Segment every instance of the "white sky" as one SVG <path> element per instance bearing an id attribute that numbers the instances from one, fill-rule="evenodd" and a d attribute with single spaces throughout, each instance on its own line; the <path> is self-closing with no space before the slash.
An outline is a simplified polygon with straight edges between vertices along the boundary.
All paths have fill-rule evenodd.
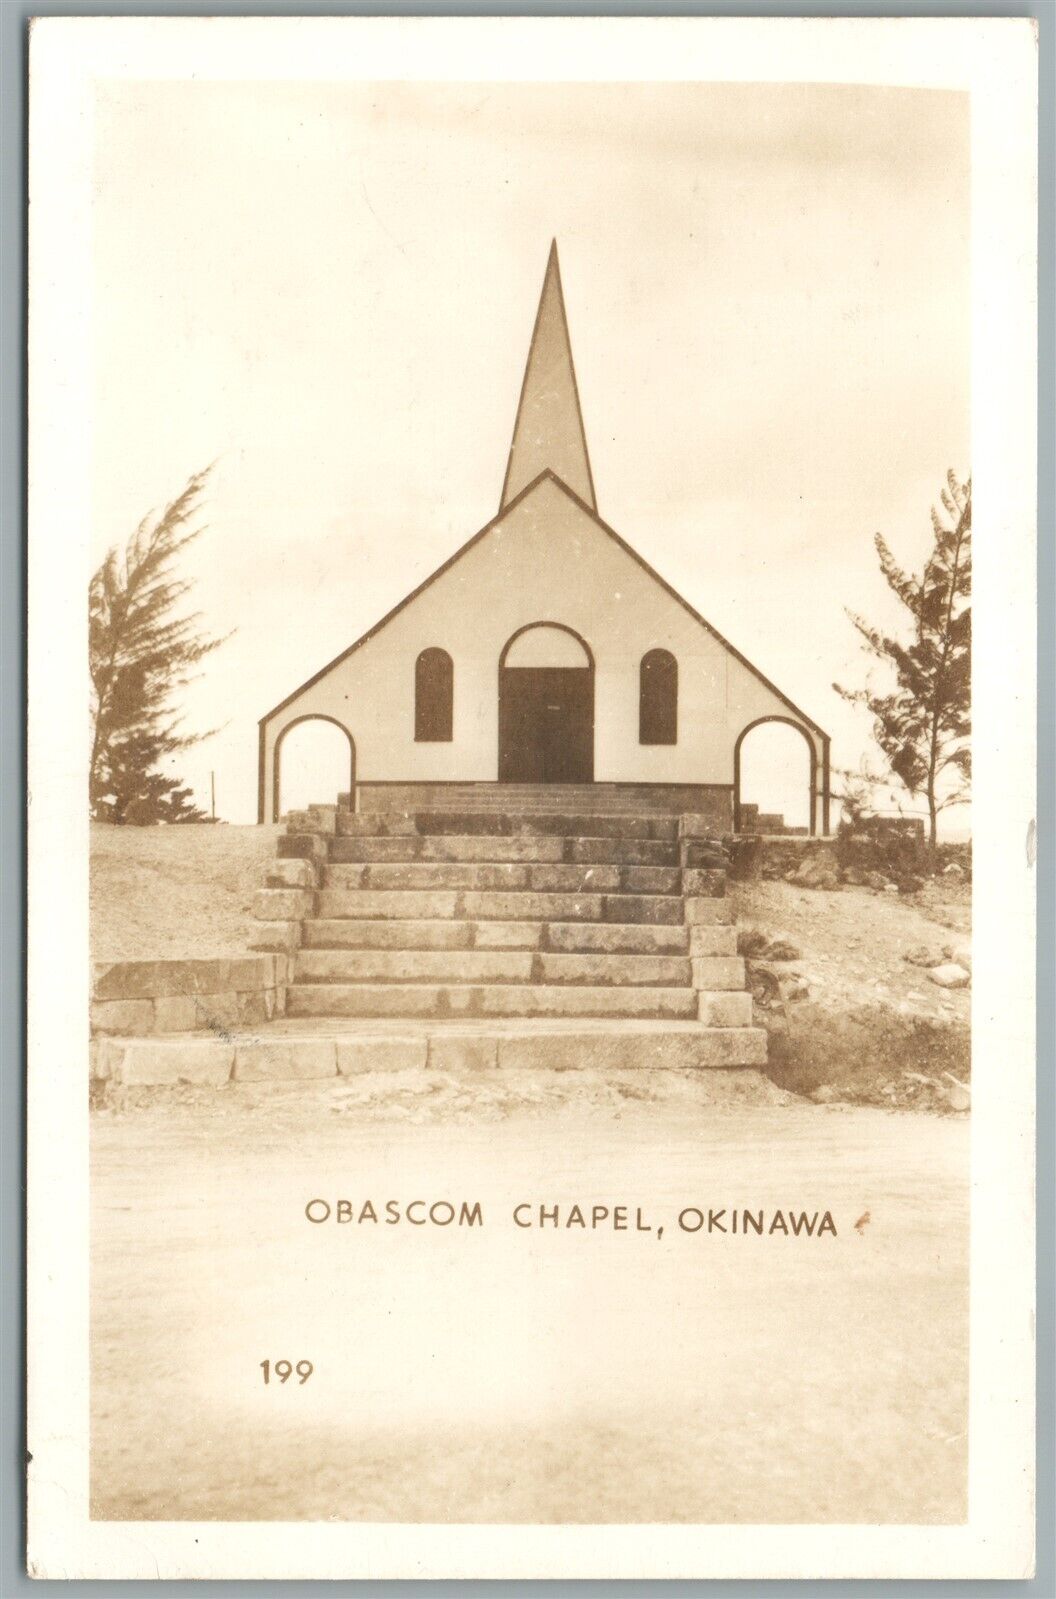
<path id="1" fill-rule="evenodd" d="M 206 807 L 215 770 L 218 814 L 233 822 L 256 819 L 257 719 L 362 633 L 496 513 L 525 358 L 551 236 L 556 236 L 599 512 L 741 650 L 832 735 L 834 764 L 855 767 L 870 745 L 868 721 L 840 702 L 831 681 L 858 684 L 866 666 L 844 606 L 879 621 L 896 619 L 871 543 L 879 529 L 905 564 L 920 566 L 945 469 L 969 473 L 968 96 L 934 91 L 815 86 L 112 83 L 100 98 L 96 123 L 94 537 L 97 560 L 208 461 L 217 460 L 206 533 L 187 561 L 197 604 L 213 632 L 237 631 L 185 696 L 187 729 L 224 728 L 176 764 Z"/>

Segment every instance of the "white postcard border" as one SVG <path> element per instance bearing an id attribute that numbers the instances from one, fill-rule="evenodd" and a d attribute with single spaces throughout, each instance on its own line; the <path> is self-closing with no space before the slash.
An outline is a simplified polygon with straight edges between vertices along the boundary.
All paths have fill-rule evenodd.
<path id="1" fill-rule="evenodd" d="M 1033 1414 L 1034 873 L 1025 844 L 1035 805 L 1036 165 L 1036 35 L 1029 20 L 251 19 L 72 19 L 36 22 L 31 49 L 29 732 L 29 1305 L 30 1571 L 39 1577 L 141 1577 L 1012 1577 L 1029 1575 L 1032 1563 Z M 963 1526 L 454 1526 L 91 1522 L 88 1518 L 87 898 L 86 725 L 83 699 L 91 464 L 91 106 L 95 78 L 190 78 L 831 81 L 965 89 L 972 94 L 973 436 L 975 539 L 973 1074 L 969 1523 Z"/>

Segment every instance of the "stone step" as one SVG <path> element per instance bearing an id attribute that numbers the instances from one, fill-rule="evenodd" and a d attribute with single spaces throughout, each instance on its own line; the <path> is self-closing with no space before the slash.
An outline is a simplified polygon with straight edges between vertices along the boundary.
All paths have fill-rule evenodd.
<path id="1" fill-rule="evenodd" d="M 681 894 L 682 873 L 679 867 L 583 864 L 448 862 L 417 862 L 337 864 L 324 868 L 324 887 L 337 889 L 392 890 L 448 890 L 566 892 L 576 893 Z"/>
<path id="2" fill-rule="evenodd" d="M 652 784 L 609 782 L 574 783 L 422 782 L 372 784 L 368 781 L 357 787 L 356 809 L 361 812 L 453 810 L 545 811 L 549 810 L 676 814 L 714 809 L 717 797 L 724 811 L 726 795 L 707 784 Z"/>
<path id="3" fill-rule="evenodd" d="M 690 929 L 683 925 L 580 923 L 573 922 L 400 920 L 310 919 L 303 923 L 303 946 L 310 949 L 455 950 L 486 949 L 577 951 L 606 953 L 685 954 L 690 950 Z M 736 954 L 736 933 L 732 927 L 692 929 L 694 933 L 714 933 L 730 940 L 729 944 L 720 940 L 713 947 L 699 941 L 693 953 Z"/>
<path id="4" fill-rule="evenodd" d="M 684 924 L 634 924 L 575 922 L 557 922 L 544 924 L 543 947 L 560 952 L 608 953 L 681 954 L 688 952 L 690 931 Z"/>
<path id="5" fill-rule="evenodd" d="M 334 837 L 330 842 L 330 860 L 335 863 L 496 862 L 615 864 L 669 867 L 680 866 L 678 843 L 648 838 L 585 838 L 535 834 L 487 834 L 421 835 L 416 833 L 387 836 L 362 835 Z"/>
<path id="6" fill-rule="evenodd" d="M 252 1038 L 225 1040 L 194 1035 L 102 1039 L 93 1054 L 96 1075 L 130 1085 L 169 1085 L 185 1083 L 220 1087 L 232 1081 L 253 1083 L 306 1081 L 374 1071 L 579 1070 L 597 1071 L 734 1069 L 766 1066 L 766 1032 L 761 1028 L 705 1026 L 698 1022 L 621 1019 L 500 1018 L 489 1021 L 461 1022 L 436 1018 L 419 1020 L 291 1020 L 255 1027 Z"/>
<path id="7" fill-rule="evenodd" d="M 689 951 L 692 956 L 735 956 L 737 952 L 737 930 L 733 924 L 722 924 L 708 925 L 695 925 L 689 929 Z"/>
<path id="8" fill-rule="evenodd" d="M 679 816 L 636 813 L 520 812 L 490 811 L 348 812 L 341 810 L 336 814 L 336 833 L 341 837 L 437 836 L 495 835 L 500 836 L 547 836 L 678 841 Z"/>
<path id="9" fill-rule="evenodd" d="M 586 921 L 623 923 L 682 924 L 684 903 L 678 895 L 614 894 L 571 894 L 520 891 L 508 892 L 324 889 L 317 894 L 316 915 L 323 919 L 346 918 L 416 920 L 420 919 L 526 921 Z"/>
<path id="10" fill-rule="evenodd" d="M 716 991 L 703 991 L 698 994 L 698 1015 L 702 1024 L 711 1027 L 737 1028 L 750 1028 L 753 1018 L 752 994 L 743 990 Z"/>
<path id="11" fill-rule="evenodd" d="M 692 988 L 571 986 L 407 984 L 324 984 L 295 984 L 287 990 L 287 1015 L 293 1017 L 326 1016 L 369 1017 L 418 1017 L 441 1016 L 486 1017 L 507 1016 L 634 1017 L 690 1019 L 698 1016 L 698 996 Z"/>
<path id="12" fill-rule="evenodd" d="M 744 958 L 735 956 L 715 956 L 693 957 L 691 961 L 694 986 L 702 991 L 744 990 L 746 979 Z"/>
<path id="13" fill-rule="evenodd" d="M 498 950 L 311 950 L 301 950 L 295 958 L 295 983 L 300 984 L 340 983 L 345 984 L 513 984 L 654 987 L 690 987 L 692 980 L 691 961 L 686 957 L 663 955 L 543 952 Z"/>

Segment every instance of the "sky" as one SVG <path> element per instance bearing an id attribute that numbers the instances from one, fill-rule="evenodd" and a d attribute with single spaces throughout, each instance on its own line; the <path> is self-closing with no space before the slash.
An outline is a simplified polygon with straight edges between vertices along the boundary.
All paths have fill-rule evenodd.
<path id="1" fill-rule="evenodd" d="M 724 635 L 832 735 L 834 766 L 877 764 L 868 718 L 835 695 L 833 680 L 857 687 L 870 669 L 845 610 L 891 625 L 899 611 L 880 575 L 872 542 L 879 530 L 905 565 L 920 568 L 945 472 L 970 473 L 969 137 L 967 96 L 949 92 L 813 85 L 110 83 L 99 90 L 94 129 L 94 264 L 93 561 L 213 461 L 201 538 L 184 559 L 206 627 L 229 638 L 179 704 L 187 731 L 220 730 L 178 757 L 175 768 L 208 810 L 213 773 L 218 816 L 237 823 L 256 819 L 257 719 L 346 647 L 497 513 L 526 353 L 551 239 L 556 241 L 599 512 Z M 963 831 L 967 818 L 951 814 L 946 836 Z"/>

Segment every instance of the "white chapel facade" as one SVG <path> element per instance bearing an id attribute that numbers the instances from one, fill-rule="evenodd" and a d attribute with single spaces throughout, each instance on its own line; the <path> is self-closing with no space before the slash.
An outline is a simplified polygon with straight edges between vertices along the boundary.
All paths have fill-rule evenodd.
<path id="1" fill-rule="evenodd" d="M 351 802 L 360 808 L 410 808 L 408 794 L 435 804 L 473 784 L 613 784 L 640 792 L 642 805 L 709 816 L 721 833 L 738 828 L 740 746 L 746 734 L 763 721 L 788 722 L 802 733 L 809 751 L 809 831 L 829 831 L 829 737 L 727 642 L 599 517 L 578 396 L 555 245 L 552 247 L 535 322 L 498 515 L 381 621 L 260 720 L 258 820 L 278 821 L 283 737 L 302 720 L 321 717 L 337 724 L 348 738 Z"/>

